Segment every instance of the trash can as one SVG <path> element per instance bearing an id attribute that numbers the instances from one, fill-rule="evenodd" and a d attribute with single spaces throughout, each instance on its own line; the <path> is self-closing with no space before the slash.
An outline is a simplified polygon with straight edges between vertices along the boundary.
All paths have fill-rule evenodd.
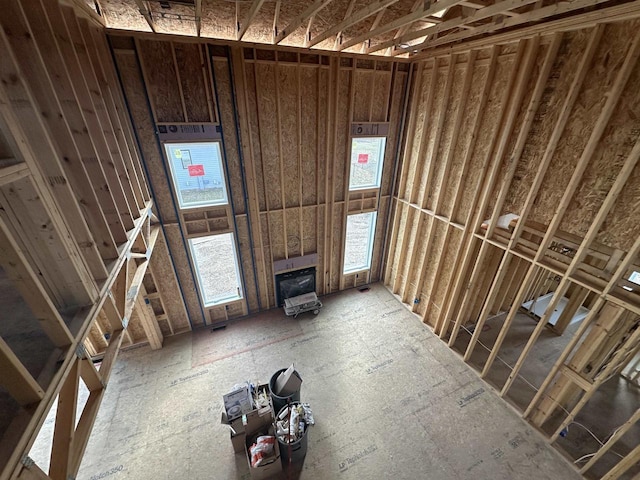
<path id="1" fill-rule="evenodd" d="M 270 380 L 269 385 L 270 394 L 275 412 L 280 412 L 281 409 L 289 403 L 298 402 L 300 401 L 300 392 L 301 386 L 298 390 L 287 396 L 279 396 L 274 392 L 275 388 L 276 381 L 278 377 L 281 373 L 286 371 L 288 369 L 282 369 L 275 372 L 272 376 Z M 295 371 L 296 376 L 298 371 Z"/>
<path id="2" fill-rule="evenodd" d="M 299 463 L 303 461 L 307 452 L 309 426 L 307 425 L 301 438 L 293 443 L 282 442 L 278 436 L 278 441 L 282 463 L 285 468 L 288 463 Z M 278 416 L 275 418 L 279 418 L 280 413 L 288 407 L 286 404 L 283 408 L 278 411 Z M 299 402 L 295 402 L 294 405 L 300 404 Z"/>

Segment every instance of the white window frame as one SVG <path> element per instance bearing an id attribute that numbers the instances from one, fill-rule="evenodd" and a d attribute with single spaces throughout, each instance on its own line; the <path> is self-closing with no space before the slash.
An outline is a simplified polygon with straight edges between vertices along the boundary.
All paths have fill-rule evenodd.
<path id="1" fill-rule="evenodd" d="M 235 240 L 235 236 L 233 232 L 225 232 L 188 238 L 187 241 L 198 283 L 198 288 L 202 302 L 205 308 L 213 307 L 244 299 L 243 285 L 241 277 L 240 266 L 238 261 L 239 257 Z M 237 295 L 230 296 L 211 301 L 207 301 L 206 295 L 204 289 L 204 284 L 197 259 L 193 243 L 194 240 L 218 236 L 221 235 L 230 235 L 233 248 L 233 259 L 235 270 L 237 283 L 239 287 Z"/>
<path id="2" fill-rule="evenodd" d="M 343 275 L 348 275 L 360 272 L 365 272 L 371 269 L 373 250 L 375 240 L 375 236 L 378 211 L 370 211 L 368 212 L 362 212 L 350 214 L 347 215 L 347 220 L 345 226 L 343 262 Z M 349 217 L 353 217 L 359 215 L 371 215 L 372 217 L 370 221 L 370 229 L 367 247 L 367 266 L 359 266 L 347 269 L 345 259 L 347 255 L 347 241 L 348 233 Z"/>
<path id="3" fill-rule="evenodd" d="M 349 152 L 349 176 L 348 180 L 349 184 L 349 192 L 353 192 L 371 190 L 376 190 L 381 188 L 381 184 L 386 150 L 387 142 L 387 135 L 371 136 L 362 136 L 352 135 Z M 353 165 L 352 158 L 354 153 L 353 142 L 359 139 L 374 139 L 378 140 L 382 138 L 383 142 L 379 150 L 379 155 L 380 155 L 377 167 L 376 178 L 375 184 L 369 185 L 352 187 L 351 183 L 351 179 L 353 171 L 352 166 Z"/>
<path id="4" fill-rule="evenodd" d="M 179 210 L 187 210 L 199 208 L 214 207 L 225 206 L 229 204 L 229 200 L 227 188 L 227 174 L 223 159 L 223 150 L 221 140 L 217 139 L 207 139 L 209 140 L 165 142 L 163 143 L 165 160 L 169 167 L 170 174 L 170 178 L 178 203 Z M 174 168 L 171 155 L 169 150 L 176 147 L 177 145 L 184 146 L 190 145 L 203 144 L 214 144 L 218 150 L 220 161 L 220 171 L 222 175 L 222 185 L 224 197 L 222 200 L 213 202 L 209 201 L 204 201 L 196 203 L 184 204 L 177 180 L 177 174 Z"/>

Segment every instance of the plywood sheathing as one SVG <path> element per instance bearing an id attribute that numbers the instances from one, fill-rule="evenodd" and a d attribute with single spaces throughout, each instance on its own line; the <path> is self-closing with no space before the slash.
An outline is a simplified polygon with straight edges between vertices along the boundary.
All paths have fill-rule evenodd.
<path id="1" fill-rule="evenodd" d="M 638 179 L 636 159 L 638 134 L 636 104 L 638 76 L 637 21 L 612 24 L 520 43 L 482 49 L 478 54 L 461 49 L 417 63 L 404 157 L 394 211 L 385 283 L 452 347 L 460 330 L 471 327 L 473 338 L 463 358 L 468 361 L 472 352 L 483 377 L 501 378 L 502 395 L 509 394 L 520 370 L 537 342 L 546 321 L 537 324 L 516 354 L 520 355 L 511 370 L 494 362 L 511 334 L 511 321 L 521 302 L 553 291 L 556 299 L 563 294 L 578 299 L 598 309 L 607 298 L 637 318 L 640 313 L 640 299 L 635 292 L 624 293 L 619 286 L 632 270 L 640 248 L 637 207 Z M 469 102 L 459 133 L 454 131 L 452 118 L 462 101 L 461 76 L 473 53 L 477 58 L 467 100 L 478 97 L 483 87 L 475 78 L 491 79 L 477 118 Z M 487 318 L 505 310 L 509 311 L 492 352 L 478 354 L 477 338 Z M 497 216 L 509 213 L 527 215 L 508 227 L 496 227 Z M 526 415 L 531 412 L 558 371 L 554 368 L 530 405 L 526 406 Z M 550 167 L 541 170 L 542 158 L 552 138 L 552 130 L 559 140 L 556 150 L 549 148 Z M 570 183 L 569 197 L 564 193 L 580 157 L 585 170 Z M 567 112 L 567 126 L 557 123 L 562 108 Z M 486 62 L 499 49 L 495 70 Z M 625 202 L 611 190 L 615 184 L 626 195 Z M 566 315 L 557 326 L 558 335 L 567 327 Z M 544 234 L 556 211 L 562 216 L 553 219 L 552 232 Z M 456 155 L 446 157 L 454 137 Z M 520 92 L 519 96 L 505 94 L 509 87 Z M 559 422 L 565 425 L 574 418 L 575 412 Z M 559 246 L 539 248 L 542 240 Z M 597 382 L 586 393 L 585 399 L 601 384 Z M 540 190 L 533 189 L 535 176 L 540 180 Z M 601 114 L 606 103 L 612 116 Z M 575 377 L 574 386 L 587 384 Z M 627 347 L 619 346 L 619 360 Z M 571 92 L 576 91 L 577 101 L 573 104 Z M 579 262 L 571 259 L 577 249 Z M 601 137 L 591 133 L 602 128 Z M 599 297 L 589 300 L 592 291 Z M 434 112 L 429 118 L 423 112 Z"/>

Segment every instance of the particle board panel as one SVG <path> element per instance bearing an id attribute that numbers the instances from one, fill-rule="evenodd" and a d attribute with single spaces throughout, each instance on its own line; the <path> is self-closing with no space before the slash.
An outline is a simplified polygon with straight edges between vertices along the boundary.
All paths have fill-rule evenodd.
<path id="1" fill-rule="evenodd" d="M 537 49 L 536 56 L 531 73 L 526 82 L 525 92 L 519 106 L 518 112 L 515 119 L 513 128 L 508 140 L 502 164 L 497 173 L 496 180 L 484 212 L 482 218 L 487 219 L 492 218 L 498 196 L 502 188 L 506 188 L 503 184 L 510 165 L 513 164 L 516 145 L 519 136 L 529 109 L 529 105 L 540 77 L 542 68 L 550 46 L 542 45 Z M 508 178 L 507 189 L 510 184 L 511 180 Z"/>
<path id="2" fill-rule="evenodd" d="M 616 108 L 607 126 L 595 152 L 567 209 L 559 228 L 564 231 L 580 236 L 584 236 L 612 186 L 626 159 L 640 135 L 640 99 L 637 94 L 640 83 L 640 65 L 636 65 Z M 633 240 L 629 233 L 621 230 L 619 240 L 625 241 L 626 235 L 626 243 L 609 245 L 615 248 L 629 249 Z M 633 203 L 627 207 L 626 213 L 634 220 L 638 221 L 638 210 L 633 208 Z M 619 231 L 616 223 L 609 223 L 613 231 Z M 629 200 L 628 196 L 617 203 L 619 207 L 623 205 L 621 201 Z"/>
<path id="3" fill-rule="evenodd" d="M 415 180 L 415 176 L 419 174 L 417 170 L 419 165 L 422 160 L 419 153 L 423 135 L 425 134 L 424 127 L 427 120 L 427 102 L 428 92 L 437 70 L 433 66 L 431 69 L 424 69 L 417 79 L 415 84 L 419 91 L 413 94 L 418 95 L 416 108 L 412 113 L 415 117 L 414 131 L 407 136 L 411 144 L 411 150 L 405 153 L 405 159 L 403 163 L 404 178 L 402 183 L 405 187 L 400 190 L 399 194 L 402 199 L 409 201 L 412 191 L 412 187 Z"/>
<path id="4" fill-rule="evenodd" d="M 236 215 L 246 213 L 246 207 L 244 199 L 245 191 L 242 179 L 242 165 L 240 161 L 239 144 L 235 128 L 234 100 L 232 96 L 231 83 L 228 61 L 215 56 L 212 68 L 216 87 L 221 126 L 223 131 L 226 179 L 230 188 L 229 197 L 232 201 L 233 211 Z"/>
<path id="5" fill-rule="evenodd" d="M 553 68 L 548 79 L 541 103 L 533 123 L 502 209 L 501 215 L 522 212 L 529 191 L 560 113 L 564 101 L 569 93 L 571 85 L 575 76 L 591 32 L 586 30 L 581 30 L 576 32 L 569 32 L 563 35 L 563 39 Z"/>
<path id="6" fill-rule="evenodd" d="M 193 279 L 190 267 L 190 262 L 180 229 L 177 224 L 165 224 L 165 233 L 168 247 L 172 254 L 177 278 L 181 285 L 184 293 L 187 313 L 195 328 L 203 324 L 203 318 L 200 306 L 199 294 Z"/>
<path id="7" fill-rule="evenodd" d="M 185 118 L 177 72 L 175 65 L 171 42 L 141 39 L 137 40 L 140 59 L 147 86 L 147 91 L 157 122 L 186 122 Z"/>
<path id="8" fill-rule="evenodd" d="M 276 78 L 277 70 L 275 65 L 259 63 L 255 67 L 258 114 L 260 128 L 259 132 L 262 156 L 262 171 L 265 188 L 268 209 L 278 209 L 283 207 L 282 198 L 282 175 L 280 163 L 280 155 L 278 137 L 279 128 L 278 123 L 276 87 Z"/>
<path id="9" fill-rule="evenodd" d="M 284 202 L 285 208 L 296 207 L 300 205 L 300 187 L 301 183 L 299 150 L 298 146 L 302 146 L 302 140 L 299 136 L 299 127 L 300 117 L 299 106 L 300 86 L 298 77 L 300 66 L 277 65 L 277 75 L 277 94 L 278 102 L 277 111 L 279 127 L 277 133 L 280 148 L 281 174 Z"/>
<path id="10" fill-rule="evenodd" d="M 420 153 L 422 158 L 417 170 L 411 197 L 411 201 L 421 207 L 425 206 L 426 190 L 432 182 L 433 171 L 438 162 L 437 153 L 437 138 L 440 131 L 439 127 L 441 118 L 446 114 L 443 111 L 446 107 L 449 97 L 445 94 L 445 90 L 449 76 L 449 67 L 440 61 L 435 79 L 435 83 L 430 86 L 431 103 L 427 102 L 427 118 L 425 121 L 426 128 L 421 139 Z"/>
<path id="11" fill-rule="evenodd" d="M 433 312 L 433 306 L 438 313 L 442 307 L 441 303 L 441 299 L 435 298 L 431 293 L 433 287 L 438 280 L 435 278 L 437 262 L 442 253 L 444 237 L 448 226 L 446 223 L 434 218 L 432 229 L 433 240 L 432 241 L 432 248 L 426 252 L 426 256 L 423 269 L 425 269 L 423 286 L 420 295 L 424 300 L 426 308 Z M 431 315 L 425 319 L 426 323 L 432 326 L 435 324 L 436 315 Z"/>
<path id="12" fill-rule="evenodd" d="M 382 71 L 376 71 L 374 75 L 372 87 L 372 95 L 370 101 L 370 121 L 375 122 L 383 122 L 387 121 L 389 107 L 390 93 L 392 86 L 392 76 L 391 72 Z"/>
<path id="13" fill-rule="evenodd" d="M 172 261 L 172 253 L 168 250 L 167 240 L 162 232 L 156 242 L 153 256 L 151 260 L 150 268 L 156 282 L 156 287 L 159 289 L 169 322 L 174 331 L 182 331 L 190 328 L 188 313 L 183 300 L 181 291 Z"/>
<path id="14" fill-rule="evenodd" d="M 147 103 L 146 90 L 135 51 L 121 51 L 115 51 L 115 57 L 120 75 L 121 85 L 125 93 L 129 107 L 129 111 L 133 120 L 139 141 L 142 155 L 153 191 L 156 202 L 155 206 L 163 222 L 174 222 L 178 220 L 173 207 L 173 195 L 164 172 L 164 154 L 159 150 L 155 134 L 155 126 Z"/>
<path id="15" fill-rule="evenodd" d="M 304 250 L 303 254 L 314 253 L 318 253 L 318 241 L 321 236 L 321 232 L 317 231 L 317 227 L 320 223 L 318 220 L 318 207 L 313 206 L 311 207 L 304 207 L 302 210 L 302 230 L 301 235 L 302 245 L 304 246 Z"/>
<path id="16" fill-rule="evenodd" d="M 334 201 L 344 201 L 345 187 L 348 182 L 347 174 L 348 170 L 350 148 L 351 148 L 349 136 L 350 130 L 350 120 L 349 115 L 351 99 L 349 94 L 352 90 L 351 82 L 354 81 L 351 70 L 339 69 L 336 101 L 335 148 L 334 157 L 335 158 L 333 183 L 334 187 Z"/>
<path id="17" fill-rule="evenodd" d="M 215 122 L 217 118 L 211 118 L 209 106 L 214 103 L 210 98 L 210 86 L 208 73 L 208 69 L 206 63 L 206 55 L 202 53 L 203 46 L 198 44 L 174 42 L 173 45 L 184 104 L 189 122 Z"/>
<path id="18" fill-rule="evenodd" d="M 353 121 L 356 122 L 367 122 L 372 121 L 370 113 L 369 106 L 372 100 L 373 94 L 372 90 L 375 89 L 375 85 L 376 71 L 356 70 L 353 75 L 354 81 L 355 96 L 354 100 Z"/>
<path id="19" fill-rule="evenodd" d="M 396 163 L 400 163 L 400 151 L 398 151 L 397 146 L 403 134 L 400 130 L 402 118 L 405 114 L 403 110 L 403 103 L 408 75 L 407 73 L 396 70 L 393 77 L 390 90 L 391 94 L 391 98 L 388 116 L 388 120 L 390 123 L 390 130 L 385 151 L 385 158 L 383 168 L 383 173 L 380 191 L 382 195 L 391 195 L 394 187 L 392 184 L 394 173 L 396 170 Z M 399 164 L 397 170 L 400 171 Z"/>
<path id="20" fill-rule="evenodd" d="M 635 238 L 638 238 L 638 226 L 640 222 L 639 214 L 640 210 L 640 168 L 636 167 L 631 174 L 610 213 L 607 217 L 597 237 L 597 241 L 611 247 L 618 248 L 625 251 L 631 250 Z"/>
<path id="21" fill-rule="evenodd" d="M 497 124 L 498 116 L 501 106 L 501 100 L 511 72 L 513 60 L 509 58 L 500 57 L 497 64 L 496 71 L 485 110 L 480 120 L 483 126 L 480 130 L 473 154 L 469 161 L 468 174 L 461 186 L 465 192 L 475 191 L 478 184 L 482 182 L 485 172 L 483 168 L 484 158 L 489 154 L 488 150 L 491 139 L 499 127 Z M 468 195 L 463 195 L 457 212 L 454 221 L 460 224 L 466 224 L 467 218 L 471 213 L 473 199 Z"/>
<path id="22" fill-rule="evenodd" d="M 464 180 L 462 174 L 464 166 L 463 164 L 464 154 L 469 147 L 472 140 L 471 135 L 464 133 L 473 131 L 474 124 L 479 113 L 480 103 L 480 98 L 486 78 L 488 74 L 488 67 L 475 64 L 471 87 L 466 104 L 459 135 L 454 147 L 451 160 L 451 164 L 448 183 L 448 188 L 441 192 L 442 200 L 441 214 L 448 218 L 454 217 L 454 206 L 455 195 Z"/>
<path id="23" fill-rule="evenodd" d="M 447 100 L 442 103 L 441 110 L 438 115 L 445 115 L 445 118 L 439 140 L 438 145 L 431 146 L 433 153 L 435 162 L 430 185 L 429 191 L 425 193 L 426 206 L 430 211 L 435 211 L 436 202 L 443 193 L 448 190 L 447 183 L 451 177 L 445 178 L 445 170 L 447 166 L 444 163 L 448 150 L 453 139 L 454 124 L 457 112 L 463 100 L 462 94 L 467 68 L 474 68 L 466 64 L 456 64 L 454 67 L 452 84 L 450 93 Z M 449 158 L 449 163 L 453 160 Z"/>
<path id="24" fill-rule="evenodd" d="M 601 111 L 606 101 L 606 94 L 612 86 L 618 71 L 628 50 L 628 40 L 634 27 L 633 21 L 629 23 L 610 24 L 605 27 L 604 37 L 611 39 L 599 45 L 591 66 L 587 74 L 588 81 L 584 83 L 548 170 L 530 215 L 531 219 L 543 224 L 548 224 L 565 189 L 566 183 L 571 176 L 592 132 Z"/>
<path id="25" fill-rule="evenodd" d="M 318 203 L 318 189 L 318 181 L 324 177 L 319 170 L 320 164 L 324 164 L 323 157 L 320 149 L 321 139 L 325 138 L 324 129 L 324 122 L 320 121 L 320 102 L 319 98 L 320 82 L 319 77 L 321 69 L 317 67 L 301 67 L 298 68 L 299 86 L 297 91 L 300 108 L 300 123 L 298 127 L 301 134 L 299 139 L 300 149 L 300 174 L 298 181 L 301 186 L 302 196 L 300 200 L 302 205 L 312 205 Z"/>
<path id="26" fill-rule="evenodd" d="M 302 211 L 300 206 L 296 208 L 289 208 L 284 211 L 284 213 L 286 220 L 286 232 L 287 258 L 291 258 L 301 256 L 304 246 L 302 242 L 303 238 L 301 228 L 301 221 Z"/>
<path id="27" fill-rule="evenodd" d="M 240 256 L 244 282 L 243 287 L 243 294 L 248 303 L 248 308 L 249 312 L 256 312 L 259 310 L 258 299 L 258 288 L 256 284 L 254 273 L 257 266 L 254 266 L 253 261 L 249 235 L 248 220 L 246 216 L 240 216 L 236 219 L 237 225 L 237 243 L 238 251 Z"/>
<path id="28" fill-rule="evenodd" d="M 266 211 L 266 187 L 264 179 L 261 145 L 259 132 L 260 128 L 258 112 L 255 69 L 256 65 L 247 61 L 242 63 L 244 73 L 245 87 L 244 92 L 246 100 L 246 115 L 250 131 L 245 135 L 251 143 L 250 154 L 252 155 L 256 178 L 255 185 L 258 200 L 259 210 Z"/>
<path id="29" fill-rule="evenodd" d="M 330 292 L 334 292 L 340 290 L 340 278 L 342 275 L 342 259 L 344 251 L 343 231 L 344 219 L 344 205 L 340 203 L 334 205 L 332 224 L 332 228 L 333 232 L 331 248 L 332 252 L 331 263 Z"/>

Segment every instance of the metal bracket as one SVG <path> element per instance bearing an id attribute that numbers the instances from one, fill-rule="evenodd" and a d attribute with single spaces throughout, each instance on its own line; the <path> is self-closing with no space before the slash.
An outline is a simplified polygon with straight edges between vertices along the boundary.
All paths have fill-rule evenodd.
<path id="1" fill-rule="evenodd" d="M 122 323 L 123 329 L 126 329 L 128 325 L 129 321 L 129 319 L 125 317 L 122 319 Z"/>
<path id="2" fill-rule="evenodd" d="M 24 454 L 20 460 L 23 466 L 27 468 L 30 468 L 34 466 L 35 465 L 35 461 L 30 457 L 26 454 Z"/>

